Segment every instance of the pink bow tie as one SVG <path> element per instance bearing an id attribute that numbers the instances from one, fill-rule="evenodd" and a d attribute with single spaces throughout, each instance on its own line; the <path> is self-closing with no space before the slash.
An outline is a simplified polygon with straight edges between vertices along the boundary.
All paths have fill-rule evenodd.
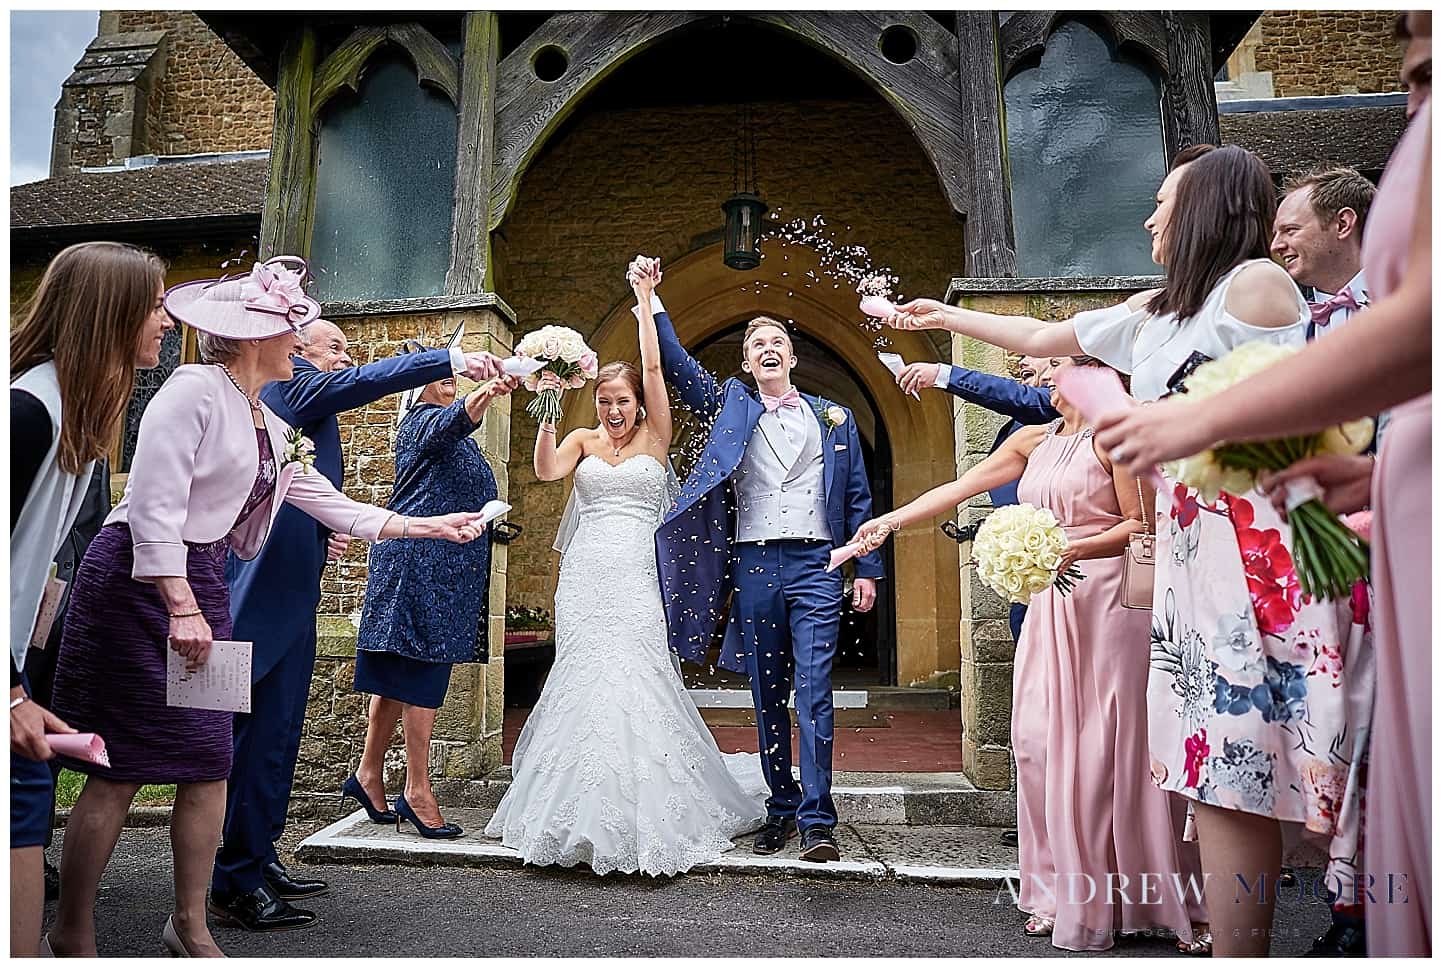
<path id="1" fill-rule="evenodd" d="M 1314 324 L 1321 326 L 1328 325 L 1335 310 L 1339 308 L 1346 308 L 1354 311 L 1362 308 L 1348 285 L 1330 298 L 1322 302 L 1310 304 L 1311 317 Z"/>
<path id="2" fill-rule="evenodd" d="M 759 395 L 767 413 L 773 412 L 782 407 L 800 408 L 803 402 L 797 390 L 793 387 L 789 389 L 782 395 L 778 397 L 763 393 Z"/>

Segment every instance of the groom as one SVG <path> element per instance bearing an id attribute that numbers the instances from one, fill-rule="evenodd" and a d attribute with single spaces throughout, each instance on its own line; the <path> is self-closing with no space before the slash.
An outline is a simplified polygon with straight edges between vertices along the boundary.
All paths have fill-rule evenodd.
<path id="1" fill-rule="evenodd" d="M 764 855 L 781 850 L 794 830 L 801 829 L 801 859 L 818 862 L 840 859 L 834 831 L 838 819 L 831 794 L 833 710 L 830 674 L 837 647 L 844 592 L 840 571 L 826 573 L 830 552 L 868 518 L 872 504 L 858 436 L 850 412 L 797 392 L 789 376 L 797 363 L 790 338 L 781 322 L 760 315 L 748 324 L 743 343 L 743 370 L 755 377 L 755 389 L 734 378 L 721 384 L 684 350 L 658 296 L 651 301 L 665 377 L 684 402 L 711 428 L 704 450 L 656 536 L 658 566 L 671 648 L 687 661 L 703 663 L 729 591 L 734 592 L 720 665 L 750 675 L 762 757 L 770 790 L 767 822 L 755 839 L 754 850 Z M 883 574 L 878 554 L 857 558 L 852 606 L 861 613 L 874 606 L 875 580 Z M 800 735 L 800 787 L 791 774 L 791 722 L 787 706 L 793 678 Z M 628 270 L 660 276 L 658 261 L 639 257 Z"/>

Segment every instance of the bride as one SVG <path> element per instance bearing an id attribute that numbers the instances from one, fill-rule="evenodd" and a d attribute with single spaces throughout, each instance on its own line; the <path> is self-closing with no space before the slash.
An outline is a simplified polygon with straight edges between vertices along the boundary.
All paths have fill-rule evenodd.
<path id="1" fill-rule="evenodd" d="M 672 422 L 650 302 L 657 279 L 627 274 L 637 297 L 642 373 L 623 361 L 601 367 L 595 390 L 600 426 L 571 432 L 557 447 L 554 424 L 540 426 L 533 459 L 537 479 L 553 482 L 574 471 L 573 508 L 564 516 L 558 548 L 563 554 L 555 602 L 557 656 L 541 695 L 522 731 L 513 755 L 513 781 L 485 831 L 535 865 L 587 863 L 595 871 L 673 875 L 715 858 L 732 847 L 731 838 L 758 828 L 765 818 L 766 786 L 756 756 L 721 754 L 685 688 L 669 649 L 655 557 L 654 533 L 671 501 L 668 456 Z"/>

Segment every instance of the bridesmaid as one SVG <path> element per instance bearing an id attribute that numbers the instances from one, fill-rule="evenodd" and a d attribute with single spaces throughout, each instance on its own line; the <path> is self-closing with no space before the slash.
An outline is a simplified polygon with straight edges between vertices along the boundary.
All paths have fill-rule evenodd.
<path id="1" fill-rule="evenodd" d="M 1048 426 L 1026 427 L 956 481 L 931 490 L 905 506 L 864 524 L 853 539 L 874 548 L 899 529 L 950 512 L 959 503 L 1020 475 L 1018 500 L 1053 512 L 1070 539 L 1060 570 L 1076 562 L 1086 577 L 1065 597 L 1051 588 L 1032 597 L 1015 659 L 1012 738 L 1017 768 L 1021 909 L 1031 915 L 1024 930 L 1030 936 L 1051 936 L 1053 947 L 1075 951 L 1109 949 L 1116 934 L 1166 929 L 1190 945 L 1194 939 L 1192 922 L 1204 919 L 1199 895 L 1180 896 L 1174 885 L 1201 876 L 1196 849 L 1180 841 L 1180 804 L 1152 783 L 1149 773 L 1146 701 L 1150 612 L 1121 607 L 1122 555 L 1131 534 L 1142 531 L 1145 510 L 1141 485 L 1123 467 L 1111 465 L 1077 410 L 1053 386 L 1052 403 L 1063 417 Z M 1104 365 L 1089 356 L 1054 360 L 1054 368 Z M 1161 889 L 1148 895 L 1141 888 L 1144 876 Z"/>
<path id="2" fill-rule="evenodd" d="M 1430 74 L 1431 12 L 1409 12 L 1399 30 L 1407 41 L 1401 78 L 1408 87 L 1410 124 L 1383 174 L 1364 237 L 1363 263 L 1374 289 L 1374 302 L 1343 331 L 1199 406 L 1181 400 L 1113 415 L 1099 421 L 1099 431 L 1134 470 L 1196 453 L 1222 440 L 1261 439 L 1308 432 L 1391 408 L 1374 470 L 1366 459 L 1315 459 L 1303 462 L 1266 483 L 1275 492 L 1290 478 L 1309 474 L 1325 488 L 1327 505 L 1340 512 L 1373 506 L 1372 577 L 1375 595 L 1376 703 L 1371 736 L 1364 863 L 1375 886 L 1366 914 L 1368 953 L 1373 956 L 1424 956 L 1431 952 L 1431 691 L 1432 687 L 1431 578 L 1431 262 Z"/>

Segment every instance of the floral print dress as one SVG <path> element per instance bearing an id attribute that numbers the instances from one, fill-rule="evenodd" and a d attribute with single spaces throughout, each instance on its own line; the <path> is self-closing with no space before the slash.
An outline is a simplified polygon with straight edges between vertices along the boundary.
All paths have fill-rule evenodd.
<path id="1" fill-rule="evenodd" d="M 1290 529 L 1265 496 L 1253 490 L 1206 503 L 1193 490 L 1170 480 L 1157 494 L 1157 550 L 1147 702 L 1153 776 L 1160 787 L 1196 801 L 1297 823 L 1325 845 L 1329 856 L 1329 886 L 1347 904 L 1356 902 L 1352 878 L 1359 860 L 1363 779 L 1375 675 L 1368 588 L 1360 585 L 1349 601 L 1317 601 L 1302 597 L 1292 558 Z M 1195 352 L 1216 360 L 1237 346 L 1256 341 L 1302 348 L 1310 312 L 1298 293 L 1296 322 L 1277 328 L 1258 328 L 1226 311 L 1227 291 L 1238 273 L 1267 259 L 1243 262 L 1220 278 L 1199 311 L 1184 321 L 1121 305 L 1080 313 L 1072 322 L 1082 350 L 1131 375 L 1133 396 L 1145 402 L 1165 395 L 1173 375 Z"/>
<path id="2" fill-rule="evenodd" d="M 1242 496 L 1222 495 L 1210 505 L 1184 485 L 1168 482 L 1170 490 L 1158 494 L 1159 538 L 1148 697 L 1153 775 L 1161 787 L 1197 801 L 1298 823 L 1325 843 L 1329 854 L 1328 887 L 1349 904 L 1359 857 L 1361 794 L 1374 676 L 1367 585 L 1359 584 L 1348 601 L 1316 601 L 1302 595 L 1290 551 L 1290 530 L 1268 500 L 1253 490 Z"/>

